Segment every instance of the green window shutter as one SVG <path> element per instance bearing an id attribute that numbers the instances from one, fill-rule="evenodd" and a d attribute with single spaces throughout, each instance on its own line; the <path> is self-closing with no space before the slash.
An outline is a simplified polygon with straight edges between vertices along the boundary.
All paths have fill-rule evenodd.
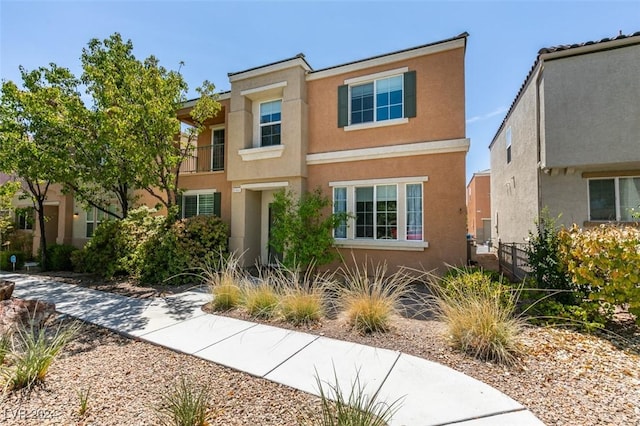
<path id="1" fill-rule="evenodd" d="M 220 217 L 221 217 L 221 194 L 220 192 L 216 192 L 212 195 L 214 195 L 214 202 L 213 211 L 215 216 Z"/>
<path id="2" fill-rule="evenodd" d="M 338 127 L 341 128 L 347 126 L 349 121 L 348 113 L 349 93 L 348 89 L 348 85 L 343 85 L 338 87 Z"/>
<path id="3" fill-rule="evenodd" d="M 416 71 L 410 71 L 405 73 L 404 74 L 404 116 L 408 118 L 412 117 L 416 117 Z"/>

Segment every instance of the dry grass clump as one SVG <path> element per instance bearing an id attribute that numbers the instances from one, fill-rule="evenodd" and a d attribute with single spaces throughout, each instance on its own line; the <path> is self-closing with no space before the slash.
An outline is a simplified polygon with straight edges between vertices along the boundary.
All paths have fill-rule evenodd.
<path id="1" fill-rule="evenodd" d="M 280 304 L 280 313 L 285 320 L 297 325 L 303 324 L 307 324 L 319 321 L 325 313 L 325 293 L 332 276 L 325 274 L 313 274 L 309 272 L 302 277 L 298 272 L 283 269 L 276 273 L 275 278 L 282 293 Z"/>
<path id="2" fill-rule="evenodd" d="M 247 284 L 247 274 L 240 265 L 241 257 L 232 253 L 227 256 L 220 254 L 216 262 L 206 262 L 203 267 L 199 268 L 199 276 L 208 287 L 212 296 L 211 306 L 213 310 L 222 311 L 229 310 L 237 307 L 242 303 L 243 295 L 243 289 Z"/>
<path id="3" fill-rule="evenodd" d="M 446 324 L 450 339 L 453 346 L 479 359 L 509 365 L 515 364 L 522 353 L 522 347 L 520 343 L 520 336 L 524 326 L 524 321 L 515 315 L 517 294 L 495 282 L 481 272 L 462 272 L 458 275 L 446 278 L 434 287 L 434 303 L 437 316 Z"/>
<path id="4" fill-rule="evenodd" d="M 335 293 L 338 306 L 344 311 L 351 326 L 362 333 L 383 332 L 388 330 L 393 316 L 402 309 L 401 298 L 408 297 L 414 294 L 411 284 L 415 281 L 416 277 L 409 274 L 407 270 L 401 268 L 394 274 L 387 276 L 387 267 L 386 263 L 375 265 L 371 264 L 371 269 L 367 268 L 366 261 L 364 266 L 359 266 L 354 262 L 355 266 L 351 268 L 344 267 L 340 269 L 344 282 L 339 285 Z"/>
<path id="5" fill-rule="evenodd" d="M 268 279 L 256 285 L 249 285 L 244 288 L 244 296 L 243 303 L 245 308 L 250 315 L 260 318 L 270 318 L 275 316 L 280 300 L 279 294 Z"/>
<path id="6" fill-rule="evenodd" d="M 158 424 L 166 426 L 205 426 L 209 424 L 207 419 L 210 407 L 211 391 L 207 386 L 182 377 L 179 382 L 175 383 L 170 391 L 162 397 L 160 404 L 155 408 Z"/>

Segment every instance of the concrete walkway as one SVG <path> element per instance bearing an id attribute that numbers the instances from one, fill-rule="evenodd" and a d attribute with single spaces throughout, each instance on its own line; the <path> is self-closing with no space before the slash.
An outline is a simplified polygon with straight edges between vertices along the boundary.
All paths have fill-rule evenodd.
<path id="1" fill-rule="evenodd" d="M 143 340 L 317 395 L 316 375 L 325 383 L 335 384 L 336 375 L 340 388 L 348 392 L 357 375 L 367 394 L 378 394 L 379 399 L 390 403 L 402 397 L 402 404 L 390 425 L 442 425 L 455 423 L 463 426 L 506 425 L 543 425 L 540 421 L 522 405 L 493 388 L 464 374 L 436 363 L 395 351 L 377 348 L 205 313 L 199 308 L 211 298 L 206 292 L 191 291 L 167 297 L 151 299 L 136 299 L 25 275 L 2 274 L 2 278 L 16 282 L 14 297 L 38 299 L 54 303 L 58 312 Z"/>

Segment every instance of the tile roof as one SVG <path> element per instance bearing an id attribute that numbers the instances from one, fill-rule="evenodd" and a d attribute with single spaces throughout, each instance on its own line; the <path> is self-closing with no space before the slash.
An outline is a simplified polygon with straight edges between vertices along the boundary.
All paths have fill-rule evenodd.
<path id="1" fill-rule="evenodd" d="M 616 40 L 619 40 L 637 36 L 640 36 L 640 31 L 627 35 L 620 34 L 616 37 L 606 38 L 596 41 L 589 41 L 581 43 L 566 45 L 561 45 L 544 48 L 539 50 L 538 55 L 551 53 L 568 50 L 569 49 L 604 43 Z"/>

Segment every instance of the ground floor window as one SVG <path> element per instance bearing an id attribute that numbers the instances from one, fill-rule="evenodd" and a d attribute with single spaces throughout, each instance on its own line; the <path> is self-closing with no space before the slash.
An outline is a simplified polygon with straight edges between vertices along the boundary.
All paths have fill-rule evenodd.
<path id="1" fill-rule="evenodd" d="M 406 178 L 397 183 L 390 179 L 382 179 L 368 184 L 362 181 L 333 183 L 333 209 L 335 213 L 349 212 L 351 217 L 334 229 L 334 237 L 338 239 L 347 239 L 413 241 L 423 241 L 423 182 L 404 182 Z"/>
<path id="2" fill-rule="evenodd" d="M 182 195 L 181 210 L 182 214 L 181 215 L 182 218 L 187 218 L 200 215 L 207 216 L 211 216 L 213 215 L 220 216 L 220 193 L 215 191 L 211 192 L 187 192 Z"/>
<path id="3" fill-rule="evenodd" d="M 86 232 L 85 234 L 86 238 L 92 238 L 96 230 L 100 223 L 108 219 L 110 215 L 107 213 L 94 207 L 91 207 L 86 212 Z M 115 213 L 117 208 L 114 204 L 108 206 L 108 210 L 113 213 Z"/>
<path id="4" fill-rule="evenodd" d="M 22 230 L 33 230 L 34 225 L 35 221 L 35 211 L 33 207 L 26 207 L 22 208 L 17 208 L 15 212 L 16 216 L 16 223 L 17 229 Z"/>
<path id="5" fill-rule="evenodd" d="M 588 181 L 589 191 L 589 217 L 591 221 L 631 221 L 635 219 L 632 216 L 634 209 L 637 211 L 640 204 L 640 177 L 614 177 L 610 178 L 603 178 L 591 179 Z"/>

